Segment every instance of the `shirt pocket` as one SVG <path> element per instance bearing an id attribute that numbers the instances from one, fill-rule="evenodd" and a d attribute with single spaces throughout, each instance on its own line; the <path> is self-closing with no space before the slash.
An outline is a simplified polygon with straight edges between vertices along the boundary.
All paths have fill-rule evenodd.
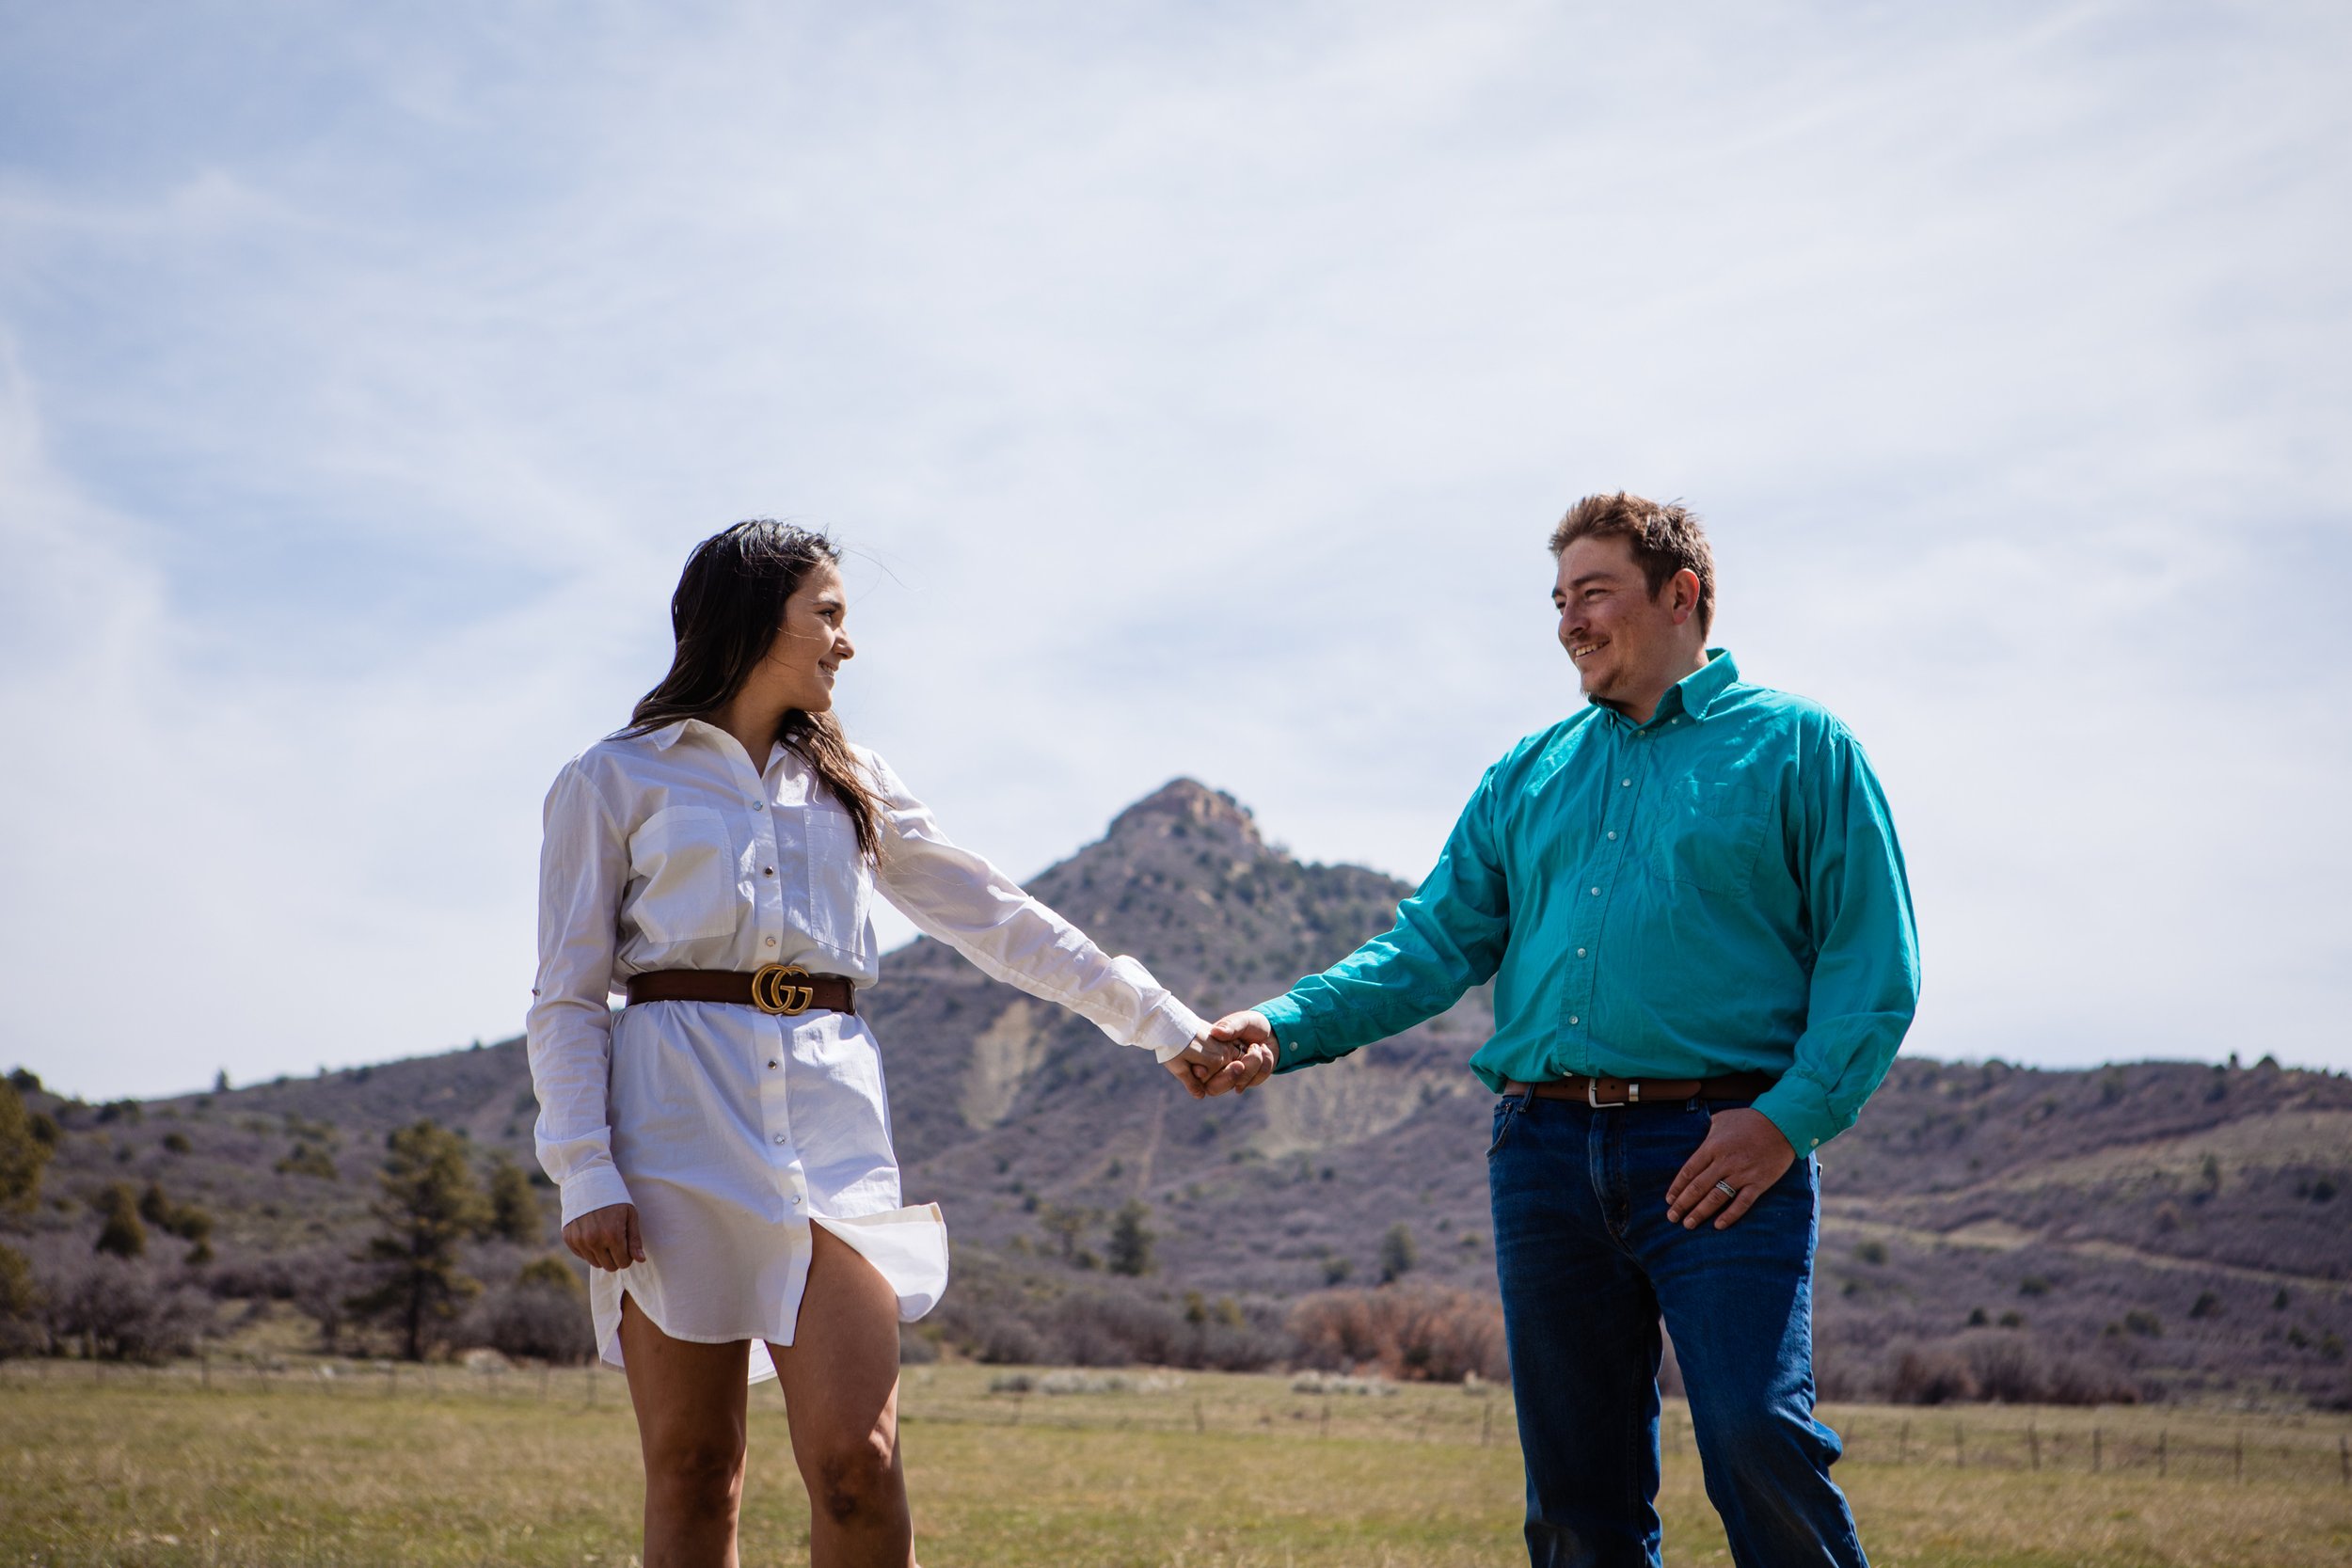
<path id="1" fill-rule="evenodd" d="M 1769 799 L 1764 792 L 1750 784 L 1684 778 L 1665 791 L 1648 854 L 1652 870 L 1662 880 L 1735 897 L 1747 894 L 1769 818 Z"/>
<path id="2" fill-rule="evenodd" d="M 852 959 L 864 959 L 871 897 L 871 870 L 861 854 L 851 816 L 826 791 L 819 789 L 807 807 L 808 931 L 813 938 Z"/>
<path id="3" fill-rule="evenodd" d="M 628 839 L 634 896 L 622 911 L 653 943 L 665 944 L 732 935 L 751 911 L 750 890 L 739 875 L 739 855 L 723 814 L 710 807 L 672 807 L 653 814 Z"/>

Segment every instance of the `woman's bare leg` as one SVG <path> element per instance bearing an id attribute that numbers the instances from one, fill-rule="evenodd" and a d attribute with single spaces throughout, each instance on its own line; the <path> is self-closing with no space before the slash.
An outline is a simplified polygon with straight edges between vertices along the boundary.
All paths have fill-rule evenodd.
<path id="1" fill-rule="evenodd" d="M 820 1226 L 812 1226 L 815 1249 L 791 1347 L 769 1346 L 785 1393 L 795 1458 L 811 1498 L 811 1560 L 816 1568 L 913 1568 L 912 1527 L 897 1426 L 898 1367 L 898 1305 L 895 1291 L 865 1259 Z"/>
<path id="2" fill-rule="evenodd" d="M 714 1345 L 677 1340 L 662 1333 L 625 1292 L 619 1332 L 628 1385 L 640 1431 L 646 1479 L 644 1568 L 738 1568 L 737 1526 L 745 1465 L 748 1341 Z"/>

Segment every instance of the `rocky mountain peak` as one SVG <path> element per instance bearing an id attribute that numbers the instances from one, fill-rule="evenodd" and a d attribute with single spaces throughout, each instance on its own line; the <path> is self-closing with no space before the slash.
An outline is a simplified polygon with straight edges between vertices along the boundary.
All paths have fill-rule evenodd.
<path id="1" fill-rule="evenodd" d="M 1250 813 L 1228 793 L 1213 789 L 1190 778 L 1181 776 L 1126 808 L 1112 821 L 1107 837 L 1112 841 L 1164 838 L 1180 836 L 1221 842 L 1252 857 L 1267 852 Z"/>

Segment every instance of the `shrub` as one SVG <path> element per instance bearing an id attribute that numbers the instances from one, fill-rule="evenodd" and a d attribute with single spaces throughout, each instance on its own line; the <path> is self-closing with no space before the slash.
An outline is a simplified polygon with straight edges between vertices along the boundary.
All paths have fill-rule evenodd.
<path id="1" fill-rule="evenodd" d="M 2144 1338 L 2157 1338 L 2162 1336 L 2163 1330 L 2161 1320 L 2153 1311 L 2145 1309 L 2134 1309 L 2126 1312 L 2122 1322 L 2123 1329 L 2130 1334 Z"/>
<path id="2" fill-rule="evenodd" d="M 1978 1399 L 1980 1391 L 1974 1371 L 1965 1360 L 1948 1347 L 1908 1346 L 1896 1353 L 1887 1381 L 1887 1395 L 1891 1402 L 1928 1405 Z"/>
<path id="3" fill-rule="evenodd" d="M 566 1364 L 587 1360 L 596 1353 L 593 1323 L 585 1298 L 569 1268 L 562 1268 L 564 1283 L 556 1284 L 544 1273 L 532 1275 L 528 1268 L 516 1283 L 494 1293 L 481 1310 L 482 1334 L 486 1342 L 504 1354 Z"/>
<path id="4" fill-rule="evenodd" d="M 46 1325 L 54 1338 L 82 1342 L 86 1353 L 101 1359 L 125 1359 L 154 1363 L 191 1352 L 198 1338 L 209 1330 L 213 1314 L 209 1299 L 186 1286 L 167 1285 L 151 1267 L 103 1254 L 85 1261 L 50 1286 Z"/>
<path id="5" fill-rule="evenodd" d="M 1866 1240 L 1854 1245 L 1853 1255 L 1857 1261 L 1871 1266 L 1882 1266 L 1887 1261 L 1888 1252 L 1883 1243 L 1876 1240 Z"/>
<path id="6" fill-rule="evenodd" d="M 1304 1359 L 1316 1366 L 1351 1369 L 1371 1361 L 1397 1380 L 1456 1382 L 1471 1371 L 1494 1381 L 1508 1377 L 1500 1303 L 1458 1290 L 1427 1286 L 1321 1293 L 1302 1301 L 1290 1314 L 1289 1326 Z"/>
<path id="7" fill-rule="evenodd" d="M 93 1250 L 126 1259 L 142 1256 L 146 1246 L 146 1234 L 138 1211 L 138 1201 L 128 1182 L 117 1181 L 107 1187 L 101 1196 L 102 1228 L 93 1244 Z"/>

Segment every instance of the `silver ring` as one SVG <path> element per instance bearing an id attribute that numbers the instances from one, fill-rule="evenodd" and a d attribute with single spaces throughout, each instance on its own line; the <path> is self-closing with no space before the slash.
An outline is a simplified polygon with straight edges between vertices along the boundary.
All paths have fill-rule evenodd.
<path id="1" fill-rule="evenodd" d="M 1714 1189 L 1723 1194 L 1727 1199 L 1736 1199 L 1740 1190 L 1722 1179 L 1714 1183 Z"/>

